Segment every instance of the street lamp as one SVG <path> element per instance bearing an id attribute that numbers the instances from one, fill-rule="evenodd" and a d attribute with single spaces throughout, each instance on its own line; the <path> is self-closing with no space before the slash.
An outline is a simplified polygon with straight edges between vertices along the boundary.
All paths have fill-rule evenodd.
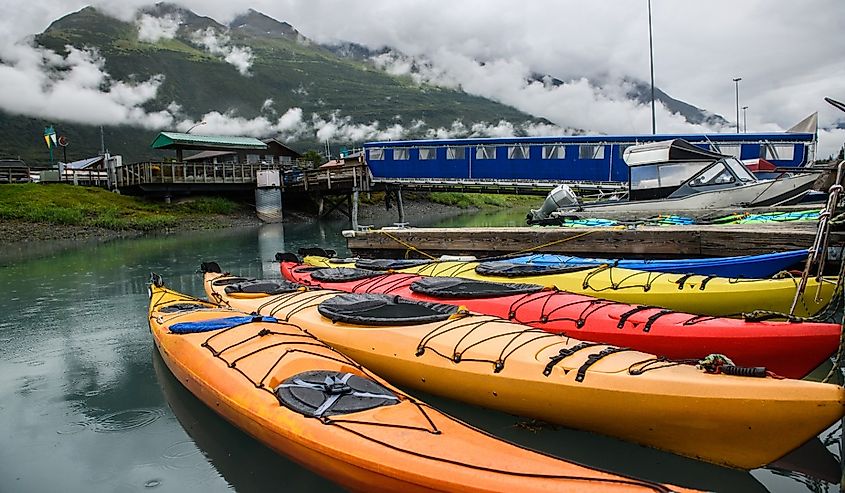
<path id="1" fill-rule="evenodd" d="M 648 0 L 648 14 L 649 34 L 650 62 L 651 84 L 651 101 L 652 123 L 652 133 L 656 134 L 655 100 L 654 77 L 653 50 L 652 25 L 651 0 Z"/>
<path id="2" fill-rule="evenodd" d="M 198 123 L 189 128 L 185 133 L 188 134 L 195 128 L 202 125 L 206 125 L 207 123 L 206 121 L 202 121 Z"/>
<path id="3" fill-rule="evenodd" d="M 740 111 L 739 103 L 738 86 L 738 82 L 742 80 L 741 76 L 740 78 L 734 78 L 732 79 L 735 84 L 736 94 L 736 132 L 740 134 L 740 120 L 739 109 Z"/>
<path id="4" fill-rule="evenodd" d="M 742 107 L 743 115 L 743 133 L 747 133 L 747 112 L 748 106 L 744 106 Z"/>

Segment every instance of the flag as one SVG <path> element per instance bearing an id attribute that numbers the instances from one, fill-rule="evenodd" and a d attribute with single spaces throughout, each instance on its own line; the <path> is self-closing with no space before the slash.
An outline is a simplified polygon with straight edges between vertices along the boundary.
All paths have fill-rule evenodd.
<path id="1" fill-rule="evenodd" d="M 56 146 L 57 142 L 56 137 L 56 133 L 53 127 L 49 126 L 44 129 L 44 139 L 47 147 L 51 149 Z"/>

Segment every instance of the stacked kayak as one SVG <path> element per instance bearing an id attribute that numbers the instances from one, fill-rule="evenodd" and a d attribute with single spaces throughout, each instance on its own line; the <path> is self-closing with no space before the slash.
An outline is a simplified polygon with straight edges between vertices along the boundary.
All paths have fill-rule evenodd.
<path id="1" fill-rule="evenodd" d="M 714 316 L 735 316 L 756 310 L 783 313 L 790 310 L 798 285 L 797 278 L 767 279 L 739 279 L 697 275 L 642 271 L 605 265 L 596 267 L 588 266 L 563 267 L 517 264 L 506 261 L 478 262 L 460 261 L 394 260 L 371 260 L 365 259 L 337 260 L 316 256 L 306 256 L 302 261 L 308 265 L 323 267 L 346 267 L 443 277 L 458 277 L 476 280 L 542 285 L 564 291 L 598 297 L 623 303 L 652 306 L 683 312 Z M 831 299 L 836 285 L 835 278 L 812 278 L 800 298 L 793 315 L 803 317 L 815 315 L 823 310 Z M 820 285 L 820 296 L 816 300 L 816 292 Z"/>
<path id="2" fill-rule="evenodd" d="M 656 260 L 588 258 L 564 255 L 544 254 L 534 254 L 506 259 L 509 263 L 559 267 L 607 265 L 629 269 L 687 274 L 696 274 L 708 276 L 743 278 L 767 278 L 807 259 L 808 250 L 795 250 L 790 251 L 747 256 L 688 259 Z"/>
<path id="3" fill-rule="evenodd" d="M 354 491 L 528 491 L 541 492 L 564 491 L 683 491 L 677 488 L 603 472 L 532 451 L 507 443 L 439 412 L 391 386 L 348 357 L 332 349 L 296 325 L 274 319 L 233 311 L 171 291 L 159 283 L 152 285 L 149 318 L 153 338 L 167 366 L 182 384 L 217 413 L 271 448 Z"/>
<path id="4" fill-rule="evenodd" d="M 210 299 L 245 312 L 257 313 L 292 323 L 394 383 L 510 413 L 613 436 L 711 462 L 748 469 L 770 463 L 814 437 L 844 415 L 845 390 L 835 385 L 767 377 L 738 376 L 744 374 L 762 375 L 757 370 L 726 365 L 714 369 L 720 374 L 708 374 L 692 365 L 669 362 L 649 354 L 603 344 L 584 342 L 489 316 L 473 315 L 451 305 L 421 302 L 390 295 L 340 293 L 332 290 L 300 290 L 257 297 L 250 293 L 242 297 L 236 285 L 244 279 L 221 273 L 217 264 L 206 264 L 204 284 Z"/>
<path id="5" fill-rule="evenodd" d="M 425 277 L 413 274 L 389 273 L 350 268 L 315 268 L 281 257 L 280 268 L 284 278 L 303 285 L 335 289 L 346 292 L 389 294 L 422 301 L 456 305 L 481 314 L 491 315 L 584 340 L 623 346 L 676 359 L 703 358 L 712 353 L 726 354 L 738 366 L 764 366 L 774 373 L 791 378 L 800 378 L 808 374 L 835 352 L 839 345 L 840 329 L 838 324 L 810 322 L 760 321 L 696 316 L 653 307 L 636 306 L 543 288 L 537 285 L 496 283 L 459 278 Z"/>

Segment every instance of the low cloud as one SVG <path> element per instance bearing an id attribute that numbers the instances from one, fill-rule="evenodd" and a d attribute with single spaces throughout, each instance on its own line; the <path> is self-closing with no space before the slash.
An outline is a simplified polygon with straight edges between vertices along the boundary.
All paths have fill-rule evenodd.
<path id="1" fill-rule="evenodd" d="M 201 45 L 211 54 L 222 56 L 225 62 L 234 66 L 243 76 L 249 76 L 254 57 L 252 50 L 248 47 L 234 46 L 230 45 L 231 40 L 229 36 L 225 34 L 219 33 L 214 29 L 210 27 L 202 31 L 197 31 L 193 33 L 192 40 Z"/>
<path id="2" fill-rule="evenodd" d="M 168 127 L 173 121 L 173 115 L 167 111 L 148 112 L 142 106 L 155 98 L 164 79 L 159 75 L 137 83 L 130 83 L 113 80 L 104 68 L 104 61 L 96 51 L 79 49 L 66 45 L 67 54 L 63 56 L 52 51 L 19 43 L 19 44 L 0 46 L 0 79 L 4 88 L 0 93 L 0 108 L 11 113 L 40 118 L 96 125 L 133 125 L 154 129 Z"/>
<path id="3" fill-rule="evenodd" d="M 135 21 L 138 28 L 138 37 L 140 41 L 154 43 L 162 39 L 173 39 L 177 32 L 182 21 L 181 16 L 173 15 L 166 15 L 162 17 L 157 17 L 147 14 L 143 14 Z"/>

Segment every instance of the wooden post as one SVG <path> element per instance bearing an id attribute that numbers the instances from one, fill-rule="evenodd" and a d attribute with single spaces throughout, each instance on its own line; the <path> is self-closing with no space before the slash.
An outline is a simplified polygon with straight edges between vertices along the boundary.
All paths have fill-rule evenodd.
<path id="1" fill-rule="evenodd" d="M 352 203 L 350 208 L 351 212 L 350 214 L 351 224 L 353 231 L 358 231 L 358 212 L 359 194 L 358 190 L 354 190 L 352 196 Z"/>
<path id="2" fill-rule="evenodd" d="M 405 223 L 405 217 L 402 196 L 401 191 L 401 187 L 396 190 L 397 206 L 399 217 L 399 223 Z"/>

